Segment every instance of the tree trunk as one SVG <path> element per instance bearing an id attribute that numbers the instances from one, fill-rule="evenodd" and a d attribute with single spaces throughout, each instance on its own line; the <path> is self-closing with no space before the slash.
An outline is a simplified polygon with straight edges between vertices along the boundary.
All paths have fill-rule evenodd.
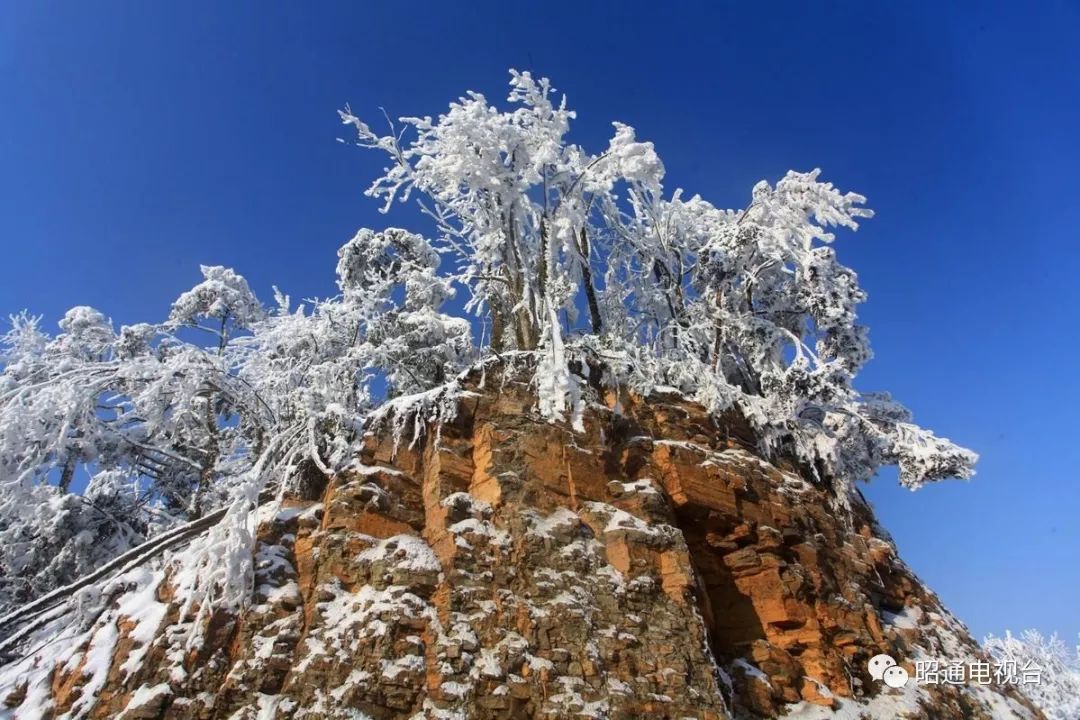
<path id="1" fill-rule="evenodd" d="M 602 318 L 593 281 L 590 263 L 590 249 L 586 229 L 582 227 L 580 233 L 579 250 L 581 257 L 581 271 L 590 317 L 592 332 L 595 336 L 602 332 Z"/>
<path id="2" fill-rule="evenodd" d="M 61 491 L 67 493 L 73 478 L 76 465 L 76 455 L 68 455 L 62 469 L 58 484 Z"/>
<path id="3" fill-rule="evenodd" d="M 497 353 L 501 353 L 505 348 L 505 321 L 503 313 L 496 302 L 490 304 L 491 322 L 492 324 L 490 346 Z"/>

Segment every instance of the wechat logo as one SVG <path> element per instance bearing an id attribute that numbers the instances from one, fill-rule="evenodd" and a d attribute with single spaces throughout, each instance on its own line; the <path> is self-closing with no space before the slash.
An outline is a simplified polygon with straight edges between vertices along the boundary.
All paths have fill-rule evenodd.
<path id="1" fill-rule="evenodd" d="M 868 664 L 868 669 L 873 679 L 883 681 L 889 688 L 903 688 L 909 680 L 909 674 L 905 669 L 897 664 L 896 660 L 886 654 L 880 654 L 872 657 Z"/>

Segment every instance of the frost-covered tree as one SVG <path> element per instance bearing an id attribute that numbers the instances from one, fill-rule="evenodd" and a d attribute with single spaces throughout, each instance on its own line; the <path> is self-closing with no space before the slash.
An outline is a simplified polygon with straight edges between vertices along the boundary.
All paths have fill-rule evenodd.
<path id="1" fill-rule="evenodd" d="M 717 411 L 737 407 L 755 423 L 765 446 L 794 452 L 824 477 L 843 482 L 870 478 L 883 463 L 899 465 L 902 483 L 914 489 L 929 480 L 971 476 L 975 455 L 912 424 L 908 412 L 885 394 L 860 394 L 852 380 L 871 355 L 867 330 L 857 322 L 856 306 L 867 298 L 854 272 L 837 261 L 832 228 L 857 229 L 860 220 L 871 216 L 863 197 L 819 180 L 819 172 L 790 172 L 774 185 L 758 183 L 744 209 L 727 211 L 680 190 L 665 194 L 663 165 L 651 143 L 638 140 L 634 129 L 617 122 L 607 148 L 595 155 L 566 140 L 574 114 L 546 80 L 512 70 L 508 110 L 500 111 L 481 94 L 468 92 L 439 117 L 404 118 L 383 137 L 347 109 L 340 116 L 356 130 L 358 145 L 386 153 L 391 163 L 367 191 L 389 210 L 394 201 L 416 197 L 438 232 L 435 251 L 448 258 L 447 280 L 468 290 L 470 308 L 486 323 L 490 352 L 534 351 L 539 410 L 553 419 L 575 418 L 582 391 L 568 364 L 598 354 L 615 381 L 646 391 L 661 384 L 675 387 Z"/>
<path id="2" fill-rule="evenodd" d="M 1019 688 L 1034 704 L 1040 708 L 1049 720 L 1077 720 L 1080 716 L 1080 646 L 1069 648 L 1056 634 L 1047 638 L 1036 630 L 1025 630 L 1018 637 L 1007 631 L 1004 637 L 989 635 L 983 641 L 984 648 L 999 666 L 1011 668 L 1022 680 L 1025 669 L 1030 675 L 1028 681 L 1019 683 Z"/>
<path id="3" fill-rule="evenodd" d="M 48 484 L 34 485 L 17 494 L 6 495 L 5 500 L 16 504 L 0 511 L 0 561 L 3 572 L 0 576 L 0 613 L 56 587 L 64 585 L 145 541 L 155 529 L 156 517 L 142 503 L 135 479 L 122 472 L 104 471 L 95 475 L 82 493 L 67 492 Z"/>
<path id="4" fill-rule="evenodd" d="M 507 110 L 469 92 L 438 117 L 402 118 L 382 136 L 348 110 L 340 115 L 362 147 L 384 153 L 389 163 L 367 192 L 389 210 L 396 200 L 416 199 L 432 226 L 433 238 L 402 229 L 360 230 L 338 253 L 336 295 L 295 305 L 279 290 L 268 307 L 231 268 L 204 266 L 199 284 L 179 296 L 163 321 L 115 327 L 102 312 L 82 306 L 67 312 L 53 338 L 30 315 L 17 315 L 4 338 L 0 392 L 0 611 L 46 593 L 140 544 L 157 551 L 185 527 L 213 528 L 200 542 L 195 570 L 175 576 L 192 608 L 239 602 L 250 579 L 250 515 L 261 493 L 279 492 L 307 468 L 330 474 L 353 456 L 366 422 L 451 401 L 461 371 L 496 359 L 531 371 L 541 415 L 579 427 L 590 381 L 645 392 L 672 387 L 713 411 L 740 411 L 756 428 L 763 452 L 794 456 L 845 499 L 851 482 L 871 478 L 882 465 L 898 465 L 905 486 L 971 473 L 975 455 L 913 424 L 909 412 L 886 394 L 857 391 L 854 378 L 872 354 L 856 311 L 866 294 L 832 249 L 835 229 L 855 230 L 870 214 L 861 195 L 839 191 L 815 170 L 757 184 L 741 208 L 725 209 L 665 185 L 665 169 L 655 147 L 618 122 L 606 146 L 594 153 L 568 140 L 573 113 L 547 80 L 512 71 Z M 447 314 L 448 301 L 460 291 L 465 318 Z"/>
<path id="5" fill-rule="evenodd" d="M 219 348 L 223 348 L 228 342 L 230 330 L 249 329 L 265 315 L 264 309 L 250 289 L 246 280 L 232 269 L 219 266 L 200 266 L 205 280 L 186 292 L 173 303 L 168 320 L 169 325 L 190 325 L 216 334 L 219 339 Z M 199 324 L 207 320 L 219 323 L 218 328 L 206 327 Z"/>
<path id="6" fill-rule="evenodd" d="M 428 241 L 419 235 L 392 227 L 380 233 L 364 229 L 338 251 L 338 285 L 346 305 L 355 306 L 365 321 L 359 350 L 370 366 L 382 369 L 395 392 L 404 393 L 420 392 L 445 382 L 462 368 L 472 353 L 471 327 L 466 320 L 445 315 L 437 310 L 456 293 L 451 282 L 438 274 L 439 256 Z"/>
<path id="7" fill-rule="evenodd" d="M 24 314 L 15 317 L 3 341 L 3 371 L 0 375 L 0 613 L 72 580 L 162 532 L 236 503 L 237 528 L 260 490 L 272 481 L 281 488 L 306 461 L 325 471 L 349 459 L 359 421 L 372 406 L 371 380 L 380 376 L 392 396 L 427 389 L 457 374 L 472 358 L 469 323 L 438 312 L 453 290 L 436 272 L 438 257 L 422 237 L 394 229 L 379 233 L 363 230 L 339 251 L 338 296 L 291 308 L 289 298 L 278 292 L 274 310 L 261 305 L 242 276 L 225 267 L 202 267 L 204 280 L 178 298 L 164 323 L 123 326 L 117 334 L 103 313 L 88 307 L 73 308 L 60 322 L 60 334 L 48 338 L 37 319 Z M 89 481 L 80 493 L 72 484 L 79 473 Z M 208 344 L 200 343 L 201 330 L 212 336 Z"/>

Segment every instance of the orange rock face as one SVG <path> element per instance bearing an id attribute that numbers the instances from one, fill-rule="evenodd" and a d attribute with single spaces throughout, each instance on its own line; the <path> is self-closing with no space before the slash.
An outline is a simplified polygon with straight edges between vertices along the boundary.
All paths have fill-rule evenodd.
<path id="1" fill-rule="evenodd" d="M 531 393 L 511 378 L 497 384 L 489 374 L 485 387 L 462 395 L 454 419 L 432 428 L 412 447 L 396 447 L 388 431 L 373 430 L 354 470 L 311 484 L 259 527 L 253 603 L 240 617 L 216 617 L 200 648 L 178 647 L 177 629 L 188 621 L 169 600 L 167 581 L 157 592 L 166 609 L 152 639 L 139 649 L 122 622 L 107 681 L 88 705 L 90 717 L 171 718 L 632 718 L 827 717 L 841 709 L 849 717 L 979 718 L 1042 717 L 1009 688 L 948 686 L 891 690 L 868 676 L 867 660 L 880 653 L 892 654 L 914 674 L 914 658 L 950 658 L 979 651 L 966 631 L 902 563 L 860 496 L 842 497 L 792 463 L 764 460 L 747 425 L 736 417 L 711 418 L 702 408 L 673 396 L 613 397 L 586 407 L 583 433 L 537 418 Z M 80 696 L 81 667 L 70 663 L 53 674 L 55 715 L 68 711 Z M 142 654 L 137 667 L 121 667 L 134 650 Z M 23 698 L 13 693 L 6 706 L 17 709 Z"/>

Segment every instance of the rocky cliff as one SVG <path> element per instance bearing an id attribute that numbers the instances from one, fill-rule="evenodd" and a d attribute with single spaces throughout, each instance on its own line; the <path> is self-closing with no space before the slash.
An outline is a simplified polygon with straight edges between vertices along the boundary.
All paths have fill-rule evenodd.
<path id="1" fill-rule="evenodd" d="M 867 661 L 888 652 L 913 674 L 915 659 L 962 659 L 978 655 L 977 643 L 903 563 L 860 495 L 841 496 L 795 463 L 763 458 L 746 423 L 734 415 L 717 419 L 673 394 L 644 397 L 597 391 L 583 414 L 584 433 L 538 418 L 528 386 L 491 375 L 467 382 L 450 417 L 428 423 L 415 443 L 395 442 L 390 428 L 371 428 L 355 465 L 329 479 L 315 471 L 284 504 L 264 507 L 257 532 L 254 598 L 241 616 L 214 614 L 196 647 L 180 642 L 193 617 L 174 602 L 168 573 L 146 570 L 130 612 L 119 599 L 77 653 L 64 659 L 40 654 L 36 667 L 49 662 L 47 687 L 27 680 L 11 683 L 0 700 L 0 717 L 235 718 L 664 718 L 794 717 L 1041 718 L 1011 687 L 970 684 L 889 688 L 869 677 Z"/>

